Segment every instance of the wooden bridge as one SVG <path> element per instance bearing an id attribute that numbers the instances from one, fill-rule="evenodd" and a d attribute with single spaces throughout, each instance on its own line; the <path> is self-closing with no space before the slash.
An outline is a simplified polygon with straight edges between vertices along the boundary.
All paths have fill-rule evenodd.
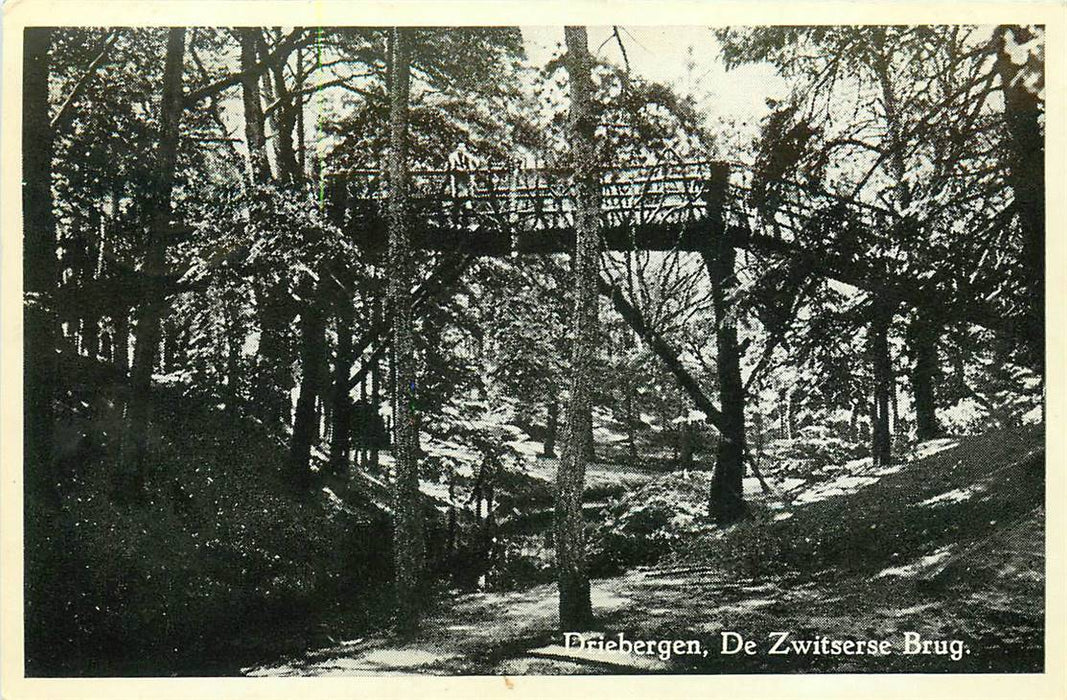
<path id="1" fill-rule="evenodd" d="M 708 235 L 720 233 L 724 227 L 733 233 L 765 229 L 784 242 L 799 240 L 817 210 L 860 224 L 849 231 L 885 230 L 891 213 L 786 181 L 776 182 L 764 208 L 755 207 L 750 173 L 726 163 L 700 160 L 629 166 L 602 170 L 600 204 L 604 241 L 607 250 L 667 250 L 698 251 L 707 245 Z M 490 167 L 470 170 L 416 170 L 411 172 L 414 244 L 421 249 L 448 251 L 462 248 L 478 255 L 504 255 L 516 253 L 561 253 L 573 251 L 573 199 L 569 172 L 563 169 Z M 328 175 L 327 197 L 336 222 L 343 225 L 365 247 L 384 250 L 386 186 L 380 170 L 352 170 Z"/>
<path id="2" fill-rule="evenodd" d="M 603 243 L 606 250 L 701 251 L 719 236 L 728 236 L 732 244 L 759 254 L 794 259 L 818 274 L 870 291 L 881 298 L 935 310 L 950 318 L 965 320 L 996 330 L 1019 334 L 1019 327 L 1002 306 L 967 292 L 969 281 L 944 278 L 900 253 L 893 241 L 906 232 L 890 211 L 787 180 L 760 183 L 745 166 L 717 161 L 668 159 L 661 162 L 602 169 L 600 202 Z M 486 256 L 565 253 L 574 251 L 574 198 L 568 170 L 513 166 L 412 170 L 410 200 L 413 244 L 418 249 Z M 387 187 L 381 169 L 365 169 L 326 175 L 325 195 L 331 218 L 363 248 L 382 253 L 387 247 L 386 213 Z M 939 254 L 932 244 L 924 243 L 926 260 Z"/>

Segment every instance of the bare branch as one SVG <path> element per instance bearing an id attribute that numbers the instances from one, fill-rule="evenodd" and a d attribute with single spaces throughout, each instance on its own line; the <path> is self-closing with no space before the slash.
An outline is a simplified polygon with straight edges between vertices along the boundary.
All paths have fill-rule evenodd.
<path id="1" fill-rule="evenodd" d="M 249 69 L 228 75 L 185 95 L 183 102 L 185 108 L 191 108 L 204 99 L 215 95 L 229 88 L 238 85 L 245 77 L 259 77 L 276 66 L 281 61 L 286 60 L 291 52 L 301 45 L 304 37 L 304 29 L 298 27 L 287 36 L 262 60 Z"/>

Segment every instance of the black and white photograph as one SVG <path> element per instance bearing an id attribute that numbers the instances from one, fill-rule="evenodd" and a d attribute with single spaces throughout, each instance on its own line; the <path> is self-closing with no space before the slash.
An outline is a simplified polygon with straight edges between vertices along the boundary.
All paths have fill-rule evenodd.
<path id="1" fill-rule="evenodd" d="M 1030 23 L 615 24 L 607 11 L 599 24 L 450 26 L 318 25 L 310 8 L 297 25 L 277 26 L 250 6 L 244 23 L 134 26 L 120 20 L 21 28 L 19 186 L 22 231 L 4 234 L 21 256 L 21 422 L 21 477 L 22 529 L 22 661 L 26 678 L 824 674 L 1042 674 L 1046 671 L 1046 600 L 1046 25 Z"/>

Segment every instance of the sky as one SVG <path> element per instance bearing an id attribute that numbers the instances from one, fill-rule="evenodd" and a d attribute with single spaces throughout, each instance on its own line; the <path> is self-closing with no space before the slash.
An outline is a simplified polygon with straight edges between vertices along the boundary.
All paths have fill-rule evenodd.
<path id="1" fill-rule="evenodd" d="M 767 98 L 783 99 L 788 91 L 787 84 L 769 64 L 748 65 L 727 71 L 720 59 L 720 48 L 711 28 L 695 26 L 654 27 L 628 26 L 619 28 L 631 72 L 639 77 L 670 85 L 678 94 L 691 96 L 713 132 L 720 120 L 730 125 L 731 133 L 722 135 L 721 143 L 749 144 L 758 133 L 760 121 L 769 113 Z M 540 68 L 563 52 L 563 26 L 534 26 L 521 28 L 528 62 L 533 68 Z M 316 128 L 320 113 L 338 108 L 339 87 L 324 92 L 307 104 L 305 114 L 310 143 L 318 143 L 319 149 L 328 149 L 330 140 Z M 588 27 L 590 50 L 598 57 L 621 66 L 625 63 L 618 43 L 613 36 L 611 26 Z M 232 135 L 242 134 L 243 116 L 239 92 L 232 90 L 222 106 L 222 116 Z M 238 142 L 237 147 L 243 151 L 245 144 Z"/>
<path id="2" fill-rule="evenodd" d="M 654 27 L 618 27 L 632 72 L 647 79 L 672 85 L 680 94 L 688 94 L 696 99 L 698 108 L 709 117 L 709 125 L 720 117 L 736 123 L 737 127 L 754 135 L 761 119 L 769 112 L 766 102 L 768 98 L 782 99 L 787 93 L 786 83 L 769 64 L 748 65 L 727 72 L 720 59 L 720 47 L 710 28 L 694 26 Z M 521 27 L 528 59 L 533 66 L 540 67 L 553 57 L 562 53 L 563 27 Z M 590 50 L 598 57 L 623 66 L 623 56 L 610 27 L 588 27 Z"/>

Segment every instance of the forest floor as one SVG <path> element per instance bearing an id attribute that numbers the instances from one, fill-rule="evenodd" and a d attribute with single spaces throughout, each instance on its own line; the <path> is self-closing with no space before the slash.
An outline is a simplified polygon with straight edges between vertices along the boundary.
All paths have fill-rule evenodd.
<path id="1" fill-rule="evenodd" d="M 247 675 L 520 674 L 834 672 L 1035 672 L 1043 669 L 1044 597 L 1044 438 L 1043 425 L 924 444 L 911 460 L 878 472 L 861 460 L 838 466 L 826 480 L 799 485 L 779 500 L 754 503 L 752 519 L 722 531 L 707 525 L 689 532 L 664 561 L 593 581 L 591 596 L 596 622 L 585 638 L 698 641 L 691 655 L 629 654 L 567 647 L 557 630 L 557 594 L 552 583 L 508 592 L 456 593 L 436 601 L 415 638 L 403 641 L 385 634 L 363 636 L 311 651 L 304 656 L 242 670 Z M 889 641 L 888 653 L 866 654 L 815 653 L 814 649 L 771 654 L 776 632 L 790 633 L 783 645 L 817 639 Z M 724 631 L 755 642 L 752 654 L 723 652 Z M 791 483 L 765 467 L 772 483 L 784 491 Z M 941 641 L 916 653 L 906 640 Z M 644 488 L 654 489 L 676 477 L 650 477 Z"/>

